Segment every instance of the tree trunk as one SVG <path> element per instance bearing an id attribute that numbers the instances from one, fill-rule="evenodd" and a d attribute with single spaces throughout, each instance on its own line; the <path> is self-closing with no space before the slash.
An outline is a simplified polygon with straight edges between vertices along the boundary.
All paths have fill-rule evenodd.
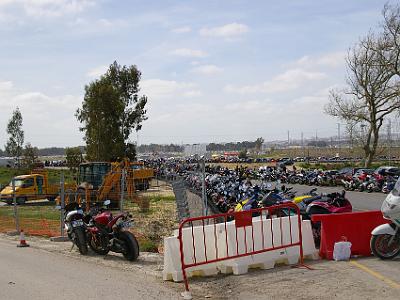
<path id="1" fill-rule="evenodd" d="M 379 135 L 379 130 L 380 126 L 376 127 L 374 127 L 369 133 L 369 135 L 367 139 L 368 143 L 364 146 L 365 156 L 364 168 L 369 168 L 371 165 L 375 156 L 378 145 Z M 371 144 L 371 140 L 372 138 L 372 142 Z"/>

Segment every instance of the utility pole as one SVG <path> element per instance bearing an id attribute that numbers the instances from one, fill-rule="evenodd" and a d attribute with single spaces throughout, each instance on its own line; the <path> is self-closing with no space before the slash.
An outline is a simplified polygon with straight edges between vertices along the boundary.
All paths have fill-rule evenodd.
<path id="1" fill-rule="evenodd" d="M 60 227 L 60 232 L 62 237 L 64 237 L 65 231 L 64 233 L 65 225 L 64 221 L 65 203 L 65 192 L 64 187 L 65 189 L 65 183 L 64 172 L 61 173 L 60 182 L 60 207 L 61 205 L 60 214 L 60 220 L 61 218 Z"/>
<path id="2" fill-rule="evenodd" d="M 124 196 L 125 186 L 125 169 L 122 169 L 121 175 L 120 190 L 121 188 L 120 195 L 120 210 L 122 213 L 123 209 Z"/>
<path id="3" fill-rule="evenodd" d="M 290 144 L 290 133 L 288 129 L 287 134 L 287 136 L 288 148 Z"/>
<path id="4" fill-rule="evenodd" d="M 302 131 L 301 133 L 301 144 L 303 152 L 303 157 L 305 157 L 304 141 L 304 136 Z"/>
<path id="5" fill-rule="evenodd" d="M 12 181 L 13 199 L 13 209 L 15 221 L 17 235 L 18 234 L 20 233 L 19 220 L 17 205 L 16 189 L 15 184 L 15 178 L 13 178 Z"/>
<path id="6" fill-rule="evenodd" d="M 201 162 L 202 184 L 202 194 L 203 206 L 204 210 L 203 212 L 204 216 L 207 216 L 208 212 L 207 194 L 206 191 L 205 172 L 205 157 L 204 154 L 201 158 Z"/>

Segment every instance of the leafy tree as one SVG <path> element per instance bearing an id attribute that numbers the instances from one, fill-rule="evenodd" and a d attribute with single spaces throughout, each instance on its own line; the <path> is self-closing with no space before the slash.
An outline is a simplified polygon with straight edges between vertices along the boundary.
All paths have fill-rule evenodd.
<path id="1" fill-rule="evenodd" d="M 347 58 L 348 75 L 347 80 L 347 88 L 341 90 L 331 91 L 330 101 L 324 110 L 329 114 L 354 125 L 359 125 L 364 128 L 361 141 L 365 157 L 365 167 L 370 166 L 376 154 L 379 140 L 379 134 L 385 119 L 392 114 L 398 112 L 400 108 L 400 70 L 399 66 L 400 50 L 399 46 L 400 36 L 400 10 L 398 6 L 394 7 L 386 6 L 383 13 L 385 21 L 382 32 L 377 34 L 371 33 L 361 40 L 353 47 L 349 51 Z"/>
<path id="2" fill-rule="evenodd" d="M 9 136 L 9 140 L 7 142 L 5 146 L 5 151 L 11 156 L 15 158 L 18 168 L 20 164 L 20 158 L 22 154 L 23 150 L 24 138 L 24 132 L 22 129 L 22 124 L 23 120 L 22 115 L 18 107 L 13 112 L 12 116 L 8 123 L 6 132 Z"/>
<path id="3" fill-rule="evenodd" d="M 258 137 L 256 141 L 255 142 L 255 150 L 259 153 L 261 150 L 262 146 L 264 142 L 264 140 L 261 136 L 259 139 Z"/>
<path id="4" fill-rule="evenodd" d="M 245 150 L 240 151 L 238 157 L 240 159 L 246 159 L 247 157 L 247 150 L 243 149 Z"/>
<path id="5" fill-rule="evenodd" d="M 83 160 L 83 156 L 80 147 L 74 147 L 70 148 L 66 148 L 66 157 L 67 165 L 71 171 L 76 172 L 80 164 Z"/>
<path id="6" fill-rule="evenodd" d="M 23 151 L 24 160 L 23 158 L 24 166 L 29 169 L 33 169 L 34 168 L 38 158 L 38 151 L 37 147 L 34 147 L 30 144 L 32 143 L 27 143 Z"/>
<path id="7" fill-rule="evenodd" d="M 99 78 L 85 87 L 85 94 L 82 107 L 77 110 L 76 117 L 84 126 L 79 129 L 85 133 L 87 160 L 112 161 L 128 156 L 133 160 L 136 151 L 131 150 L 136 147 L 129 141 L 129 137 L 133 130 L 141 130 L 142 122 L 147 119 L 145 107 L 147 100 L 147 96 L 139 96 L 139 82 L 141 77 L 141 73 L 136 66 L 121 66 L 115 61 L 109 68 L 107 72 Z"/>

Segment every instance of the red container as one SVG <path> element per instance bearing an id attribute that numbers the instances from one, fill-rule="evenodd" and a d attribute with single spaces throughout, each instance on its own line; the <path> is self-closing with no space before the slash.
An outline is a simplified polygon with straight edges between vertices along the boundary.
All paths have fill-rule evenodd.
<path id="1" fill-rule="evenodd" d="M 321 221 L 321 238 L 320 251 L 319 253 L 322 258 L 333 259 L 333 251 L 335 242 L 341 241 L 343 236 L 347 238 L 348 241 L 352 243 L 351 251 L 352 255 L 371 256 L 370 243 L 371 233 L 374 228 L 389 221 L 383 218 L 381 211 L 367 211 L 363 212 L 356 212 L 335 214 L 323 215 L 312 215 L 312 222 Z"/>

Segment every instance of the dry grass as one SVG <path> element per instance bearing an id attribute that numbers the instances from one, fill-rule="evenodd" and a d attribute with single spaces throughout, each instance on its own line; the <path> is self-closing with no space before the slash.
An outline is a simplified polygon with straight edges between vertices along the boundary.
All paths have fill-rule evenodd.
<path id="1" fill-rule="evenodd" d="M 169 186 L 156 188 L 154 187 L 145 192 L 140 192 L 135 203 L 130 203 L 125 206 L 125 209 L 132 213 L 134 221 L 134 227 L 132 230 L 138 238 L 141 247 L 141 251 L 156 251 L 162 246 L 163 238 L 172 234 L 173 230 L 178 227 L 176 212 L 176 206 L 175 197 Z"/>

